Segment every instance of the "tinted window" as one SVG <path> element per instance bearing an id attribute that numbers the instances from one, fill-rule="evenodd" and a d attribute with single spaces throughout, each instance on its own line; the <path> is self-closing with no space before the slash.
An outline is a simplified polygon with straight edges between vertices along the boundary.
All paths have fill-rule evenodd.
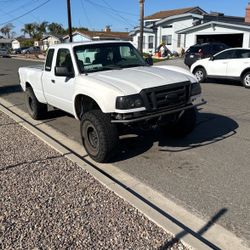
<path id="1" fill-rule="evenodd" d="M 216 55 L 214 59 L 217 60 L 230 59 L 235 58 L 235 51 L 233 50 L 229 50 L 222 52 L 217 55 Z"/>
<path id="2" fill-rule="evenodd" d="M 47 71 L 51 71 L 52 61 L 53 61 L 54 49 L 49 49 L 47 55 L 45 67 L 46 72 Z"/>
<path id="3" fill-rule="evenodd" d="M 238 59 L 245 58 L 250 58 L 250 50 L 239 50 L 235 51 L 236 54 L 236 58 L 240 58 Z"/>
<path id="4" fill-rule="evenodd" d="M 194 46 L 190 47 L 187 51 L 187 53 L 198 53 L 201 48 L 201 46 Z"/>

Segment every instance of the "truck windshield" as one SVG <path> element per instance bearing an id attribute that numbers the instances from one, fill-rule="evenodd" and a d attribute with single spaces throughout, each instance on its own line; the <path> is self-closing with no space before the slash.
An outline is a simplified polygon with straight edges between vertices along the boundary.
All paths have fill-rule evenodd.
<path id="1" fill-rule="evenodd" d="M 144 60 L 136 49 L 129 43 L 104 43 L 100 44 L 97 44 L 74 46 L 74 52 L 79 71 L 81 73 L 96 72 L 96 71 L 117 69 L 133 67 L 141 66 L 145 66 L 146 64 Z"/>

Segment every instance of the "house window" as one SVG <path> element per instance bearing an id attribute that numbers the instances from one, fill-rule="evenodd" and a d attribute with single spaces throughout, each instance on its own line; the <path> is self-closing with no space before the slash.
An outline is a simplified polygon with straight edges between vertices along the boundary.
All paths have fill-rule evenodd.
<path id="1" fill-rule="evenodd" d="M 153 42 L 154 36 L 149 36 L 148 39 L 148 48 L 151 49 L 153 48 Z"/>
<path id="2" fill-rule="evenodd" d="M 177 46 L 178 48 L 181 47 L 181 34 L 178 34 L 177 41 Z"/>
<path id="3" fill-rule="evenodd" d="M 162 42 L 166 44 L 167 45 L 172 45 L 172 35 L 163 35 L 162 38 Z"/>
<path id="4" fill-rule="evenodd" d="M 145 49 L 145 36 L 143 36 L 143 49 Z M 139 35 L 138 40 L 138 49 L 140 46 L 140 41 L 141 39 Z"/>

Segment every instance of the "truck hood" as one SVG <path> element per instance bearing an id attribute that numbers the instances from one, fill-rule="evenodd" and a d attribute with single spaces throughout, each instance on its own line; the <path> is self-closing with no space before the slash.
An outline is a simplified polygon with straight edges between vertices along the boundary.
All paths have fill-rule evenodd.
<path id="1" fill-rule="evenodd" d="M 143 89 L 178 83 L 178 82 L 193 81 L 189 75 L 184 73 L 162 67 L 152 66 L 154 67 L 145 67 L 141 66 L 143 67 L 139 67 L 120 69 L 116 70 L 104 71 L 94 73 L 87 75 L 90 77 L 97 80 L 102 82 L 113 86 L 126 95 L 138 93 Z"/>

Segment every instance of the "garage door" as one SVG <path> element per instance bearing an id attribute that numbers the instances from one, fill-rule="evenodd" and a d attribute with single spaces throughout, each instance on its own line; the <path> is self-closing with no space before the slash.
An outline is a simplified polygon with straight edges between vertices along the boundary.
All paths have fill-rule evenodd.
<path id="1" fill-rule="evenodd" d="M 222 42 L 226 44 L 230 47 L 242 47 L 243 43 L 243 34 L 225 34 L 223 35 L 198 35 L 197 38 L 197 43 L 212 42 Z"/>

